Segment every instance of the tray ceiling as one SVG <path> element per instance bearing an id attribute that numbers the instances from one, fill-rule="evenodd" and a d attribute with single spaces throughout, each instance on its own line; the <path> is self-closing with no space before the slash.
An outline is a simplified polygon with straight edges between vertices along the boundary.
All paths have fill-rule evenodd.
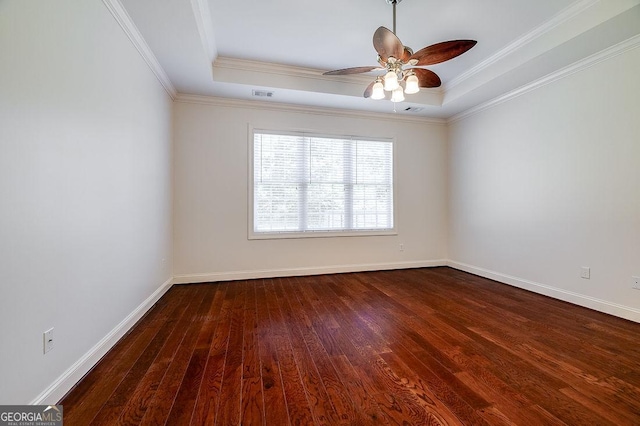
<path id="1" fill-rule="evenodd" d="M 376 54 L 372 44 L 372 34 L 378 26 L 392 27 L 392 8 L 383 0 L 353 0 L 335 4 L 306 0 L 287 2 L 268 0 L 225 1 L 219 0 L 121 0 L 123 6 L 178 92 L 184 94 L 255 100 L 254 89 L 273 92 L 268 102 L 380 112 L 392 112 L 395 106 L 390 102 L 361 98 L 365 87 L 376 78 L 374 73 L 336 77 L 322 76 L 322 72 L 333 69 L 376 64 Z M 465 54 L 448 62 L 428 67 L 442 76 L 442 88 L 425 90 L 416 95 L 407 95 L 406 101 L 395 105 L 400 114 L 447 118 L 522 86 L 640 33 L 640 0 L 482 0 L 437 1 L 433 0 L 406 0 L 397 5 L 397 34 L 405 44 L 415 49 L 442 41 L 454 39 L 476 39 L 479 44 Z"/>

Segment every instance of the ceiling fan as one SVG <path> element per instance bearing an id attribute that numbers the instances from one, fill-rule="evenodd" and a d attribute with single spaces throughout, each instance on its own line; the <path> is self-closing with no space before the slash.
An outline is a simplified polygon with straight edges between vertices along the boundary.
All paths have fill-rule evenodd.
<path id="1" fill-rule="evenodd" d="M 373 45 L 378 54 L 378 66 L 355 67 L 325 72 L 323 75 L 343 75 L 365 73 L 373 71 L 387 71 L 384 76 L 379 76 L 364 90 L 364 97 L 378 100 L 386 98 L 385 91 L 391 92 L 391 102 L 404 102 L 404 94 L 413 94 L 419 92 L 420 88 L 432 88 L 441 86 L 441 81 L 438 75 L 432 71 L 421 67 L 441 63 L 454 58 L 464 53 L 476 45 L 477 41 L 473 40 L 455 40 L 438 43 L 421 49 L 414 53 L 412 49 L 404 45 L 396 35 L 396 5 L 403 0 L 384 0 L 393 6 L 393 32 L 382 26 L 375 31 L 373 38 Z M 400 83 L 404 82 L 404 88 Z"/>

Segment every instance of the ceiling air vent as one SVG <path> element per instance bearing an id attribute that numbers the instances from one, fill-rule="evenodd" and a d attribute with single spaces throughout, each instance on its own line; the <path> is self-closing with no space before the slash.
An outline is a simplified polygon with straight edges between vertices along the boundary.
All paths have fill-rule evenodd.
<path id="1" fill-rule="evenodd" d="M 252 90 L 252 95 L 258 97 L 272 97 L 274 92 L 261 90 L 254 90 L 256 89 Z"/>
<path id="2" fill-rule="evenodd" d="M 425 108 L 421 107 L 409 107 L 405 108 L 405 111 L 410 112 L 419 112 L 423 110 Z"/>

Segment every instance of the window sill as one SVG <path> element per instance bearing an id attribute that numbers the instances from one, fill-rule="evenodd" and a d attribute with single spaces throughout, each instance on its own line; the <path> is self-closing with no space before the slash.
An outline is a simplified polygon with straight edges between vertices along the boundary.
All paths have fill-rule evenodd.
<path id="1" fill-rule="evenodd" d="M 296 232 L 266 232 L 258 233 L 250 232 L 248 238 L 250 240 L 286 239 L 315 238 L 329 238 L 352 237 L 386 236 L 393 236 L 398 235 L 397 229 L 391 229 L 389 230 L 374 230 L 352 231 L 318 231 Z"/>

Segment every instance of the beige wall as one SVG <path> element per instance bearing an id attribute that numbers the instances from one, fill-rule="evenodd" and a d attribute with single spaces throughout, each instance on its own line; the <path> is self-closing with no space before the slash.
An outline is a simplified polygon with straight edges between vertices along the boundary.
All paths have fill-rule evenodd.
<path id="1" fill-rule="evenodd" d="M 640 49 L 636 48 L 548 85 L 452 124 L 449 131 L 450 155 L 450 206 L 449 257 L 461 268 L 538 292 L 640 321 L 640 291 L 631 289 L 631 276 L 640 276 L 640 78 Z M 580 275 L 582 266 L 591 267 L 591 280 L 582 279 Z"/>
<path id="2" fill-rule="evenodd" d="M 0 403 L 56 402 L 90 367 L 175 276 L 176 282 L 183 282 L 448 264 L 518 286 L 640 321 L 640 291 L 631 289 L 631 275 L 640 275 L 640 119 L 639 83 L 640 49 L 632 50 L 514 99 L 448 125 L 393 117 L 335 112 L 214 99 L 173 103 L 102 2 L 73 0 L 0 0 L 0 181 L 0 253 L 2 276 L 0 283 Z M 397 236 L 262 240 L 247 240 L 248 126 L 396 139 Z M 55 326 L 55 349 L 42 355 L 42 331 Z M 579 278 L 581 266 L 591 266 L 591 280 Z"/>
<path id="3" fill-rule="evenodd" d="M 0 272 L 0 404 L 55 403 L 102 354 L 93 350 L 109 333 L 171 277 L 171 100 L 102 2 L 74 0 L 5 0 L 0 2 L 0 199 Z M 55 349 L 43 356 L 43 331 L 55 326 Z M 45 389 L 49 389 L 45 400 L 37 399 Z"/>
<path id="4" fill-rule="evenodd" d="M 178 102 L 174 106 L 175 168 L 175 256 L 174 271 L 179 282 L 280 275 L 427 265 L 444 259 L 446 231 L 446 140 L 445 125 L 397 120 L 392 116 L 364 118 L 337 113 L 323 114 L 303 109 L 298 111 L 264 107 L 248 107 L 247 103 L 214 100 L 208 105 Z M 280 130 L 303 130 L 323 133 L 394 138 L 396 143 L 397 236 L 384 236 L 266 240 L 247 240 L 248 180 L 248 127 L 253 127 Z M 404 252 L 399 251 L 399 243 L 404 244 Z"/>

